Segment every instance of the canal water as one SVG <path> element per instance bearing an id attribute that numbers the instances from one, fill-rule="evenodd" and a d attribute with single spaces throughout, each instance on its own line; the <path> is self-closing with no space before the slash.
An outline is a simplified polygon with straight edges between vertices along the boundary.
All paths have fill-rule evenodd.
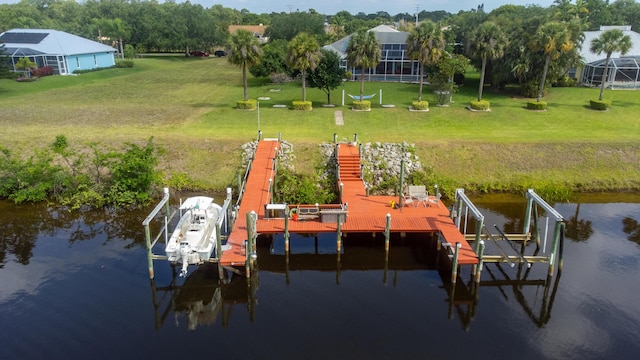
<path id="1" fill-rule="evenodd" d="M 573 203 L 552 204 L 568 221 L 562 273 L 547 280 L 547 264 L 534 264 L 531 269 L 487 264 L 477 290 L 470 284 L 470 270 L 463 268 L 458 285 L 453 289 L 448 282 L 449 273 L 428 237 L 393 235 L 388 256 L 384 253 L 383 236 L 346 236 L 342 253 L 335 252 L 336 234 L 292 236 L 290 256 L 285 255 L 282 236 L 260 239 L 257 274 L 250 280 L 228 273 L 221 283 L 215 268 L 203 266 L 182 280 L 167 263 L 155 262 L 156 280 L 149 281 L 142 223 L 149 210 L 108 213 L 104 211 L 71 212 L 44 205 L 17 205 L 0 201 L 0 222 L 3 230 L 0 240 L 0 359 L 156 359 L 179 358 L 284 359 L 637 359 L 640 345 L 640 198 L 622 194 L 585 197 Z M 493 196 L 473 199 L 489 225 L 495 224 L 509 232 L 521 231 L 527 200 L 516 196 Z"/>

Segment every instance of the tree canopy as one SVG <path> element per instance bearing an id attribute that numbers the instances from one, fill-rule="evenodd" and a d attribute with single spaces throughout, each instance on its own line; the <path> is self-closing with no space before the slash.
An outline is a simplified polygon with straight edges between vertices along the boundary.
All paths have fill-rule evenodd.
<path id="1" fill-rule="evenodd" d="M 332 50 L 320 49 L 321 57 L 318 66 L 307 74 L 307 80 L 310 86 L 315 88 L 319 88 L 327 94 L 327 104 L 331 104 L 331 90 L 335 89 L 342 84 L 345 73 L 344 69 L 340 68 L 340 56 Z"/>

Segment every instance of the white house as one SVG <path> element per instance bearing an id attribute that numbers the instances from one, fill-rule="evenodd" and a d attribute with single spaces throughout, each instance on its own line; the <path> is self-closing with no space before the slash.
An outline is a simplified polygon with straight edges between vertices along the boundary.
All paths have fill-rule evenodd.
<path id="1" fill-rule="evenodd" d="M 115 66 L 115 48 L 84 38 L 64 32 L 50 29 L 13 29 L 0 34 L 0 41 L 5 44 L 5 53 L 9 58 L 10 64 L 16 72 L 15 64 L 21 58 L 26 57 L 36 63 L 38 67 L 49 66 L 53 68 L 55 74 L 71 74 L 78 70 L 87 70 Z"/>
<path id="2" fill-rule="evenodd" d="M 365 75 L 368 80 L 382 81 L 407 82 L 419 82 L 420 66 L 417 61 L 409 59 L 406 52 L 406 40 L 409 32 L 402 32 L 385 25 L 380 25 L 369 30 L 373 32 L 382 45 L 382 55 L 381 62 L 375 67 L 371 69 L 365 69 L 366 73 Z M 341 58 L 341 67 L 351 72 L 354 79 L 359 78 L 362 68 L 349 65 L 346 59 L 346 51 L 351 35 L 350 35 L 324 47 L 326 49 L 331 50 L 339 54 Z"/>
<path id="3" fill-rule="evenodd" d="M 597 54 L 590 51 L 592 41 L 600 36 L 604 31 L 615 28 L 622 30 L 624 34 L 631 38 L 632 47 L 627 53 L 623 55 L 618 52 L 612 53 L 609 66 L 606 86 L 612 88 L 619 88 L 640 89 L 640 34 L 631 30 L 631 26 L 601 26 L 599 31 L 588 31 L 584 32 L 584 39 L 580 53 L 583 62 L 576 70 L 575 77 L 582 84 L 588 86 L 600 86 L 602 81 L 604 72 L 606 57 L 605 53 Z"/>

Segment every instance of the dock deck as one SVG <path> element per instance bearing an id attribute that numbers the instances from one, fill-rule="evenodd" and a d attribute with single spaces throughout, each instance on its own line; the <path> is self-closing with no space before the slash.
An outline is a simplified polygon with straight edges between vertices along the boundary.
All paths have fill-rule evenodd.
<path id="1" fill-rule="evenodd" d="M 385 232 L 387 228 L 387 214 L 390 215 L 390 232 L 438 232 L 445 243 L 450 245 L 451 254 L 457 242 L 461 245 L 458 256 L 458 264 L 463 265 L 478 264 L 478 257 L 450 217 L 448 209 L 438 200 L 430 196 L 434 203 L 421 203 L 416 206 L 391 206 L 392 202 L 397 203 L 399 199 L 395 196 L 367 196 L 364 183 L 360 177 L 360 158 L 357 147 L 347 143 L 339 145 L 338 162 L 340 166 L 339 182 L 342 189 L 340 203 L 346 206 L 346 218 L 342 217 L 341 228 L 342 233 L 357 232 Z M 258 142 L 252 166 L 246 181 L 246 189 L 241 200 L 237 219 L 227 242 L 231 249 L 223 252 L 219 263 L 224 266 L 245 266 L 246 255 L 242 247 L 247 237 L 246 213 L 254 211 L 258 217 L 256 230 L 258 234 L 285 233 L 285 218 L 267 217 L 265 206 L 271 202 L 270 186 L 274 176 L 274 163 L 279 145 L 279 141 L 272 139 L 266 139 Z M 317 233 L 338 231 L 338 222 L 324 222 L 319 219 L 289 220 L 287 225 L 289 233 Z"/>

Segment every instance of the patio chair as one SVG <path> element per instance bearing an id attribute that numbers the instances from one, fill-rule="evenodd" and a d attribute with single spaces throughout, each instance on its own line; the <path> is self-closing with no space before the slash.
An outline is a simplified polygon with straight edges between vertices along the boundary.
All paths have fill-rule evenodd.
<path id="1" fill-rule="evenodd" d="M 426 207 L 427 207 L 428 201 L 428 193 L 426 189 L 426 186 L 418 186 L 413 185 L 409 186 L 409 196 L 412 200 L 414 203 L 414 207 L 421 203 Z"/>
<path id="2" fill-rule="evenodd" d="M 438 208 L 439 206 L 440 208 L 440 200 L 442 195 L 441 193 L 437 193 L 435 197 L 431 198 L 428 199 L 428 204 L 430 208 L 431 204 L 436 204 Z"/>

